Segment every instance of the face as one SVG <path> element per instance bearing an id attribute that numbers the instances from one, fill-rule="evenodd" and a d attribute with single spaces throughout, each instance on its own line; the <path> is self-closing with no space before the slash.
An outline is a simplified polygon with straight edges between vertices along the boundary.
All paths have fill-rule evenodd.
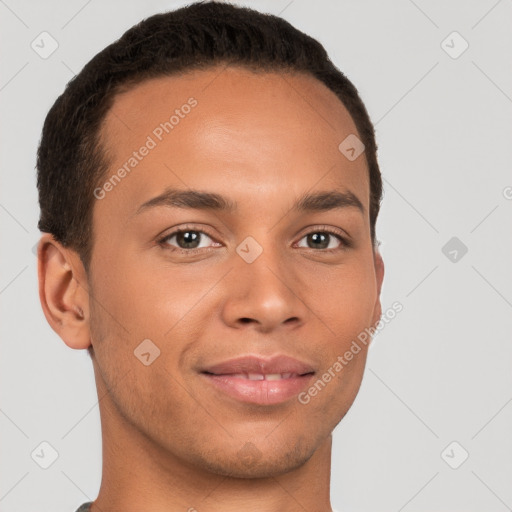
<path id="1" fill-rule="evenodd" d="M 149 80 L 118 96 L 106 119 L 101 133 L 111 164 L 93 209 L 94 242 L 88 286 L 91 298 L 89 324 L 98 387 L 111 391 L 101 414 L 121 419 L 121 435 L 135 431 L 159 448 L 159 453 L 220 474 L 251 477 L 281 474 L 308 461 L 351 407 L 360 386 L 366 359 L 366 346 L 337 372 L 335 364 L 362 331 L 376 323 L 381 315 L 379 296 L 383 270 L 380 256 L 373 251 L 370 234 L 368 173 L 364 154 L 351 162 L 337 147 L 349 135 L 358 133 L 352 119 L 337 97 L 316 79 L 303 75 L 261 73 L 230 67 Z M 252 358 L 234 364 L 231 360 L 247 356 Z M 325 384 L 308 393 L 319 379 Z M 305 197 L 319 193 L 315 201 Z"/>

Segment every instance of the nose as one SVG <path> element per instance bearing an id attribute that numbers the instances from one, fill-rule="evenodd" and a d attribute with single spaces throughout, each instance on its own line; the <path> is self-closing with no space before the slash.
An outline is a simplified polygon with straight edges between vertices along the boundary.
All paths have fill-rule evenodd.
<path id="1" fill-rule="evenodd" d="M 254 329 L 263 333 L 282 328 L 296 328 L 306 321 L 309 311 L 300 294 L 300 280 L 295 276 L 292 268 L 276 250 L 265 249 L 257 259 L 251 263 L 236 255 L 234 259 L 235 266 L 226 279 L 225 298 L 222 311 L 223 321 L 231 327 L 242 329 Z"/>

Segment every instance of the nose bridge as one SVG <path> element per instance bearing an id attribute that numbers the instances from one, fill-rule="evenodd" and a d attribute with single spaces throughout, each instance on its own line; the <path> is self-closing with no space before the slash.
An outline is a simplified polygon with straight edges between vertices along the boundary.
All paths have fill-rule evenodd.
<path id="1" fill-rule="evenodd" d="M 240 277 L 250 281 L 250 286 L 261 285 L 275 287 L 277 289 L 286 288 L 287 274 L 290 274 L 290 268 L 284 265 L 285 260 L 284 248 L 274 241 L 272 237 L 272 231 L 265 234 L 257 234 L 258 239 L 249 235 L 237 246 L 236 251 L 239 258 L 237 262 L 237 267 Z"/>
<path id="2" fill-rule="evenodd" d="M 272 232 L 253 236 L 247 236 L 236 248 L 235 268 L 231 275 L 232 280 L 225 307 L 225 320 L 232 325 L 239 323 L 247 323 L 248 318 L 256 323 L 262 328 L 269 329 L 293 318 L 295 322 L 304 320 L 305 308 L 293 286 L 297 281 L 293 276 L 292 267 L 285 264 L 285 248 L 272 241 Z"/>

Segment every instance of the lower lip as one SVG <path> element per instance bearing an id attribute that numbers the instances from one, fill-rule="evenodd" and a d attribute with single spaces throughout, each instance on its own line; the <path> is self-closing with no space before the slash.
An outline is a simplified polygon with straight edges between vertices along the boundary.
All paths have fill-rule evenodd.
<path id="1" fill-rule="evenodd" d="M 314 374 L 310 374 L 277 380 L 251 380 L 229 375 L 217 375 L 202 373 L 216 388 L 228 395 L 242 402 L 263 405 L 272 405 L 284 402 L 299 394 L 308 384 Z"/>

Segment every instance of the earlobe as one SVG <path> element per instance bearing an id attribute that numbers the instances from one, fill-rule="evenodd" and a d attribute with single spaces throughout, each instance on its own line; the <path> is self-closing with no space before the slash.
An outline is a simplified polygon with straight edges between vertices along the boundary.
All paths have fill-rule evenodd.
<path id="1" fill-rule="evenodd" d="M 38 269 L 39 295 L 43 311 L 48 322 L 52 328 L 70 348 L 79 349 L 86 349 L 91 345 L 90 340 L 88 313 L 89 296 L 86 274 L 80 259 L 76 252 L 63 246 L 54 239 L 52 235 L 45 233 L 40 240 L 38 250 Z"/>

